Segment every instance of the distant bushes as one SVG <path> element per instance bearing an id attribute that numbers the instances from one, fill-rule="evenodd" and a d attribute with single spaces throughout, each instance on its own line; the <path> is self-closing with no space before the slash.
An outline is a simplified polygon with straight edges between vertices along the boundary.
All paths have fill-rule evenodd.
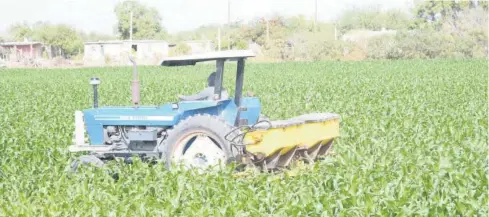
<path id="1" fill-rule="evenodd" d="M 277 16 L 270 18 L 257 18 L 246 24 L 242 23 L 235 23 L 220 29 L 220 41 L 214 40 L 215 49 L 252 49 L 263 59 L 269 61 L 307 61 L 330 60 L 398 59 L 468 58 L 486 58 L 488 51 L 488 27 L 487 4 L 481 2 L 476 4 L 474 1 L 454 2 L 447 4 L 437 1 L 428 1 L 418 4 L 417 8 L 410 13 L 397 10 L 382 11 L 377 9 L 357 9 L 345 12 L 336 23 L 314 23 L 303 16 L 285 17 Z M 209 26 L 188 34 L 187 38 L 197 39 L 199 36 L 205 39 L 217 39 L 218 26 Z M 191 49 L 179 43 L 173 50 L 172 54 L 187 54 Z"/>
<path id="2" fill-rule="evenodd" d="M 453 35 L 442 31 L 426 30 L 415 30 L 413 31 L 401 31 L 393 35 L 389 35 L 374 37 L 368 40 L 363 44 L 339 40 L 324 39 L 319 36 L 317 38 L 306 36 L 309 34 L 299 34 L 292 40 L 275 40 L 268 46 L 263 47 L 263 54 L 269 58 L 283 60 L 313 61 L 320 60 L 341 60 L 352 59 L 356 60 L 369 59 L 423 59 L 446 58 L 483 58 L 487 57 L 488 50 L 487 41 L 487 34 L 474 32 L 463 35 Z"/>
<path id="3" fill-rule="evenodd" d="M 367 57 L 371 59 L 405 59 L 428 58 L 480 58 L 487 57 L 487 41 L 479 40 L 479 34 L 463 36 L 452 35 L 441 31 L 416 31 L 412 32 L 401 32 L 393 36 L 378 37 L 369 41 L 367 49 Z"/>
<path id="4" fill-rule="evenodd" d="M 414 59 L 453 58 L 482 58 L 487 57 L 488 49 L 487 33 L 488 29 L 488 19 L 487 15 L 488 5 L 487 1 L 471 1 L 452 1 L 448 3 L 441 1 L 424 1 L 416 3 L 413 11 L 391 10 L 380 10 L 379 8 L 353 9 L 346 12 L 335 22 L 315 22 L 303 16 L 284 17 L 280 16 L 256 18 L 247 23 L 237 22 L 223 27 L 219 26 L 209 26 L 200 28 L 196 31 L 180 35 L 181 39 L 195 39 L 200 38 L 213 40 L 216 51 L 219 47 L 223 50 L 232 49 L 251 49 L 256 52 L 260 59 L 268 61 L 305 61 L 330 60 L 396 59 Z"/>
<path id="5" fill-rule="evenodd" d="M 169 56 L 186 55 L 191 53 L 191 47 L 188 45 L 184 43 L 178 43 L 174 48 L 170 49 Z"/>
<path id="6" fill-rule="evenodd" d="M 346 40 L 336 40 L 331 32 L 298 32 L 284 39 L 276 40 L 264 47 L 264 55 L 281 60 L 351 60 L 374 59 L 422 59 L 445 58 L 486 58 L 488 53 L 488 40 L 487 31 L 488 19 L 484 9 L 472 9 L 458 13 L 456 19 L 447 19 L 432 25 L 426 25 L 422 27 L 400 29 L 393 31 L 374 32 L 360 29 L 356 31 L 352 31 Z"/>

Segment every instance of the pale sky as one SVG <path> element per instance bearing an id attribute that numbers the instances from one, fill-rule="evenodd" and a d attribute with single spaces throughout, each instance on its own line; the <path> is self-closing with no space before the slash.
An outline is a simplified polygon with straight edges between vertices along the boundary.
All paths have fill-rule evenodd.
<path id="1" fill-rule="evenodd" d="M 114 8 L 115 4 L 122 0 L 0 0 L 0 33 L 5 32 L 11 24 L 24 21 L 31 23 L 38 21 L 47 21 L 53 23 L 60 23 L 69 24 L 77 28 L 88 32 L 93 31 L 108 34 L 114 34 L 113 30 L 116 23 Z M 162 16 L 163 26 L 171 33 L 193 29 L 206 24 L 227 23 L 227 0 L 140 0 L 141 3 L 157 8 Z M 231 0 L 231 20 L 242 20 L 247 21 L 254 17 L 274 14 L 289 15 L 296 15 L 301 14 L 312 18 L 314 14 L 314 0 Z M 362 7 L 376 5 L 386 9 L 394 8 L 405 9 L 409 7 L 412 0 L 318 0 L 318 20 L 326 21 L 336 18 L 343 10 L 354 7 Z"/>

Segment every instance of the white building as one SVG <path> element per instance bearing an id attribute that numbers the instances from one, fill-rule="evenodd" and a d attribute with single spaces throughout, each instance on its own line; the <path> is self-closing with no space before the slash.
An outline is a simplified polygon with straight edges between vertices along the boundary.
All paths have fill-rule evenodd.
<path id="1" fill-rule="evenodd" d="M 160 40 L 133 40 L 131 41 L 127 40 L 107 41 L 85 42 L 84 47 L 84 65 L 89 66 L 118 65 L 126 65 L 130 64 L 129 59 L 129 54 L 132 52 L 136 59 L 135 61 L 139 64 L 144 65 L 152 65 L 159 64 L 162 58 L 168 56 L 168 49 L 169 45 L 168 42 Z"/>

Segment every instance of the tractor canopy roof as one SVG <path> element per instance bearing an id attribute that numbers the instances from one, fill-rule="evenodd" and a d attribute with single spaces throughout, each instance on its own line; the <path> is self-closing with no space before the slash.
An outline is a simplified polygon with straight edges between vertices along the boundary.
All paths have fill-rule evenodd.
<path id="1" fill-rule="evenodd" d="M 165 58 L 162 60 L 160 65 L 165 66 L 183 66 L 194 65 L 198 62 L 210 61 L 221 60 L 235 61 L 241 59 L 245 59 L 249 57 L 255 57 L 255 54 L 250 50 L 226 50 L 228 51 L 223 51 L 211 52 L 199 54 L 189 55 L 170 57 Z"/>

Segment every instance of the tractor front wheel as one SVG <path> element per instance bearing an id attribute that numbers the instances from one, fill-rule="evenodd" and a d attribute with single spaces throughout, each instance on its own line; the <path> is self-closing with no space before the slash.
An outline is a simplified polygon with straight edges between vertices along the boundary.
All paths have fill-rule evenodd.
<path id="1" fill-rule="evenodd" d="M 172 168 L 173 164 L 183 163 L 186 168 L 205 168 L 219 166 L 224 166 L 235 160 L 235 156 L 239 153 L 225 137 L 234 129 L 229 125 L 218 117 L 209 115 L 196 115 L 183 120 L 172 129 L 168 131 L 167 137 L 162 148 L 164 150 L 163 154 L 168 168 Z M 228 138 L 232 138 L 240 132 L 233 132 L 234 135 L 228 135 Z"/>

